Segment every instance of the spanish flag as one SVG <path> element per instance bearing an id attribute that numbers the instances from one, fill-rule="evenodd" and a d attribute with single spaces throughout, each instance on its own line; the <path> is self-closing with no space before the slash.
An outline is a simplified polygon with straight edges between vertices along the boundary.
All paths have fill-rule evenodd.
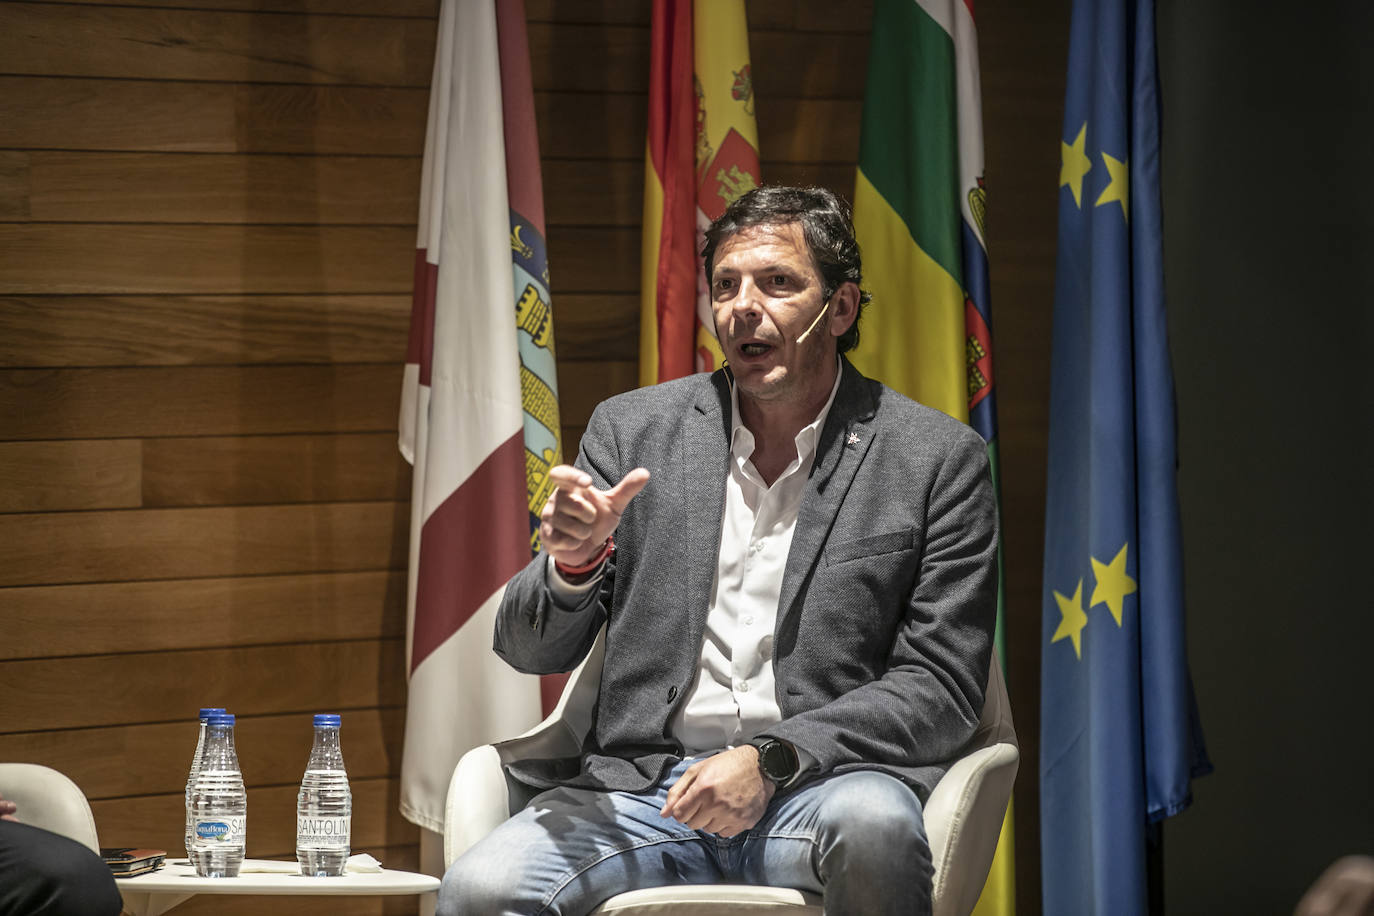
<path id="1" fill-rule="evenodd" d="M 744 0 L 655 0 L 653 9 L 642 255 L 642 299 L 640 382 L 647 385 L 720 366 L 723 357 L 715 337 L 701 251 L 704 230 L 734 200 L 759 184 L 760 172 Z"/>
<path id="2" fill-rule="evenodd" d="M 973 0 L 875 0 L 855 196 L 855 226 L 864 259 L 865 285 L 874 297 L 860 325 L 861 339 L 853 361 L 866 374 L 927 405 L 971 424 L 987 440 L 995 487 L 1000 490 L 990 328 L 980 88 Z M 974 913 L 982 916 L 1013 913 L 1015 897 L 1010 808 L 991 872 Z M 1005 666 L 1003 612 L 999 596 L 997 646 Z"/>

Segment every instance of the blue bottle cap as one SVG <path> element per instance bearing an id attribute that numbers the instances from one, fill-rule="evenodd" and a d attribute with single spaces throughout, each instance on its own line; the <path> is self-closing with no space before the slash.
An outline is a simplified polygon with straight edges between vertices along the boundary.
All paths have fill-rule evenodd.
<path id="1" fill-rule="evenodd" d="M 226 712 L 226 709 L 222 707 L 212 707 L 208 708 L 201 708 L 199 712 L 199 718 L 202 720 L 207 720 L 211 715 Z"/>
<path id="2" fill-rule="evenodd" d="M 234 726 L 236 719 L 235 714 L 224 712 L 211 714 L 207 721 L 207 725 L 214 726 Z"/>
<path id="3" fill-rule="evenodd" d="M 337 714 L 315 714 L 313 718 L 313 723 L 315 727 L 341 727 L 341 717 Z"/>

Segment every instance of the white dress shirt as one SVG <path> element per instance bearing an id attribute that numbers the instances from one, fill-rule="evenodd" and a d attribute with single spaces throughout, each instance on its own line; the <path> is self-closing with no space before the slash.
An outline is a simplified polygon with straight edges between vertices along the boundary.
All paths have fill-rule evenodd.
<path id="1" fill-rule="evenodd" d="M 731 455 L 720 546 L 696 677 L 670 725 L 670 733 L 683 747 L 687 757 L 700 757 L 741 744 L 782 719 L 776 692 L 772 656 L 776 619 L 787 558 L 821 431 L 839 388 L 839 371 L 829 398 L 815 419 L 795 435 L 795 458 L 769 487 L 750 460 L 756 445 L 754 436 L 741 420 L 737 392 L 732 385 Z M 586 583 L 571 584 L 560 575 L 549 558 L 547 582 L 570 604 L 599 584 L 599 574 Z M 815 762 L 799 747 L 800 774 Z"/>
<path id="2" fill-rule="evenodd" d="M 731 456 L 720 547 L 696 678 L 670 726 L 671 734 L 681 743 L 687 756 L 700 756 L 740 744 L 782 720 L 776 693 L 772 655 L 776 619 L 786 562 L 819 436 L 840 384 L 838 374 L 830 396 L 816 418 L 795 436 L 795 458 L 769 487 L 750 460 L 756 445 L 753 433 L 741 421 L 737 390 L 732 387 L 732 423 Z"/>

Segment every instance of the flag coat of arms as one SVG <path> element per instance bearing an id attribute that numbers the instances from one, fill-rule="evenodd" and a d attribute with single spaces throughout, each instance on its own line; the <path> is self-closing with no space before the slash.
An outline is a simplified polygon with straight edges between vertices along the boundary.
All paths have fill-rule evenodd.
<path id="1" fill-rule="evenodd" d="M 408 596 L 407 652 L 409 687 L 401 782 L 401 812 L 413 823 L 442 832 L 444 802 L 451 773 L 461 754 L 472 747 L 516 734 L 538 721 L 541 709 L 539 680 L 510 670 L 491 650 L 494 616 L 507 580 L 532 557 L 535 518 L 548 493 L 547 469 L 561 460 L 552 324 L 523 4 L 520 0 L 444 0 L 440 13 L 424 160 L 411 329 L 400 416 L 400 450 L 414 466 Z"/>
<path id="2" fill-rule="evenodd" d="M 760 184 L 758 142 L 744 0 L 655 0 L 652 19 L 650 87 L 643 224 L 640 383 L 647 385 L 721 367 L 724 358 L 715 336 L 711 302 L 700 254 L 706 228 L 736 199 Z"/>

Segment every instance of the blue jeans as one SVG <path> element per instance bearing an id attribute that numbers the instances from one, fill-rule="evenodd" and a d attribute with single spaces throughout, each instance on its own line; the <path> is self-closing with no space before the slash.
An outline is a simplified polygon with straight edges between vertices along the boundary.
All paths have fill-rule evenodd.
<path id="1" fill-rule="evenodd" d="M 823 895 L 826 913 L 850 916 L 910 916 L 931 912 L 932 863 L 919 801 L 913 791 L 897 779 L 879 772 L 860 771 L 808 781 L 793 791 L 777 794 L 754 829 L 729 839 L 692 829 L 659 814 L 668 790 L 691 763 L 685 760 L 672 769 L 658 784 L 643 794 L 564 788 L 549 789 L 453 863 L 438 893 L 439 916 L 582 916 L 615 894 L 640 888 L 681 884 L 735 883 L 790 887 Z"/>

